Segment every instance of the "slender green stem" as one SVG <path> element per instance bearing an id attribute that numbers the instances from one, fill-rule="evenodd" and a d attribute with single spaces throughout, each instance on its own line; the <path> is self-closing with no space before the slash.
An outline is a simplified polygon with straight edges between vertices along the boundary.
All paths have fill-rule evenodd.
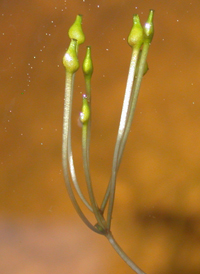
<path id="1" fill-rule="evenodd" d="M 87 157 L 89 163 L 89 152 L 90 148 L 91 132 L 91 116 L 92 118 L 91 113 L 91 76 L 90 78 L 86 77 L 85 77 L 86 93 L 87 97 L 88 105 L 90 109 L 90 116 L 89 120 L 87 124 L 87 132 L 86 141 L 87 143 L 86 145 Z"/>
<path id="2" fill-rule="evenodd" d="M 101 222 L 103 221 L 103 216 L 102 216 L 96 201 L 93 190 L 90 173 L 88 153 L 89 148 L 88 147 L 88 139 L 87 141 L 88 135 L 88 121 L 82 124 L 82 143 L 83 157 L 83 161 L 85 176 L 88 189 L 89 196 L 91 203 L 93 211 L 95 215 L 97 221 L 100 226 L 105 229 L 105 222 Z"/>
<path id="3" fill-rule="evenodd" d="M 68 159 L 69 147 L 68 149 L 69 141 L 69 137 L 71 125 L 71 109 L 72 111 L 73 84 L 74 74 L 66 72 L 66 76 L 65 95 L 64 101 L 64 105 L 63 126 L 63 132 L 62 153 L 62 158 L 63 170 L 65 182 L 69 195 L 70 198 L 78 214 L 85 224 L 92 230 L 97 233 L 102 234 L 104 234 L 103 233 L 93 226 L 85 216 L 79 206 L 74 195 L 70 182 L 69 174 L 68 169 Z"/>
<path id="4" fill-rule="evenodd" d="M 131 268 L 133 270 L 138 274 L 145 274 L 145 272 L 144 272 L 131 260 L 118 244 L 112 235 L 111 232 L 108 232 L 108 233 L 104 235 L 106 236 L 108 240 L 115 250 L 119 255 Z"/>
<path id="5" fill-rule="evenodd" d="M 130 101 L 132 90 L 135 72 L 140 49 L 140 46 L 136 47 L 134 47 L 133 50 L 130 65 L 127 82 L 124 99 L 120 121 L 117 138 L 114 153 L 111 177 L 108 187 L 101 206 L 102 211 L 104 211 L 109 198 L 108 214 L 107 217 L 108 228 L 110 228 L 111 221 L 114 202 L 115 188 L 117 172 L 119 167 L 119 153 L 121 142 L 125 129 L 127 121 L 129 115 Z"/>
<path id="6" fill-rule="evenodd" d="M 79 196 L 82 201 L 92 213 L 93 211 L 93 210 L 91 206 L 86 199 L 83 194 L 79 186 L 79 184 L 77 180 L 74 164 L 73 157 L 72 149 L 70 148 L 72 147 L 71 144 L 71 128 L 70 131 L 69 136 L 68 149 L 69 147 L 68 154 L 68 159 L 70 171 L 73 184 Z"/>
<path id="7" fill-rule="evenodd" d="M 118 165 L 119 167 L 122 157 L 123 153 L 130 129 L 135 111 L 136 106 L 139 92 L 143 76 L 144 66 L 145 68 L 147 56 L 150 44 L 148 42 L 143 44 L 143 47 L 140 60 L 138 66 L 139 68 L 137 76 L 135 79 L 133 86 L 133 91 L 131 96 L 130 105 L 130 109 L 126 125 L 124 133 L 121 142 L 118 157 Z"/>

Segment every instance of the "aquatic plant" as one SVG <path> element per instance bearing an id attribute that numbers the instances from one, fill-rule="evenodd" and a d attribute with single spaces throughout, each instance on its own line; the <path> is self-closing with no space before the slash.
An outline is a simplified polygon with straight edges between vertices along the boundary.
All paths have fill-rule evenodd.
<path id="1" fill-rule="evenodd" d="M 132 49 L 132 53 L 125 92 L 121 115 L 114 152 L 110 179 L 101 205 L 98 205 L 94 194 L 90 170 L 89 147 L 90 149 L 91 115 L 91 79 L 93 72 L 93 65 L 91 55 L 91 48 L 87 46 L 86 55 L 82 67 L 85 80 L 86 91 L 83 95 L 82 111 L 80 113 L 80 120 L 82 124 L 82 147 L 84 174 L 87 185 L 89 197 L 89 202 L 85 197 L 80 188 L 76 175 L 72 150 L 71 139 L 71 122 L 74 82 L 74 78 L 75 74 L 79 68 L 78 51 L 79 47 L 85 40 L 85 36 L 82 29 L 82 15 L 77 15 L 75 22 L 70 28 L 68 33 L 71 40 L 70 44 L 63 58 L 63 62 L 66 72 L 63 125 L 62 159 L 64 178 L 70 198 L 77 212 L 85 224 L 93 231 L 106 237 L 116 251 L 127 264 L 138 274 L 145 274 L 126 254 L 117 243 L 112 234 L 111 229 L 112 216 L 115 196 L 115 191 L 117 175 L 132 122 L 143 75 L 147 72 L 148 68 L 146 60 L 148 52 L 154 33 L 153 19 L 154 11 L 150 10 L 148 18 L 143 28 L 137 14 L 133 15 L 133 25 L 128 38 L 128 44 Z M 95 215 L 96 223 L 92 224 L 81 208 L 75 194 L 75 190 L 85 206 Z"/>

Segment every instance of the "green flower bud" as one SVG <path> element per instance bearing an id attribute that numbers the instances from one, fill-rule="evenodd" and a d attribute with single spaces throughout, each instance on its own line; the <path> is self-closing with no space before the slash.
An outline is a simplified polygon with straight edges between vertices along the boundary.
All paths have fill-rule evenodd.
<path id="1" fill-rule="evenodd" d="M 91 48 L 92 47 L 88 46 L 86 51 L 86 55 L 85 58 L 83 62 L 83 67 L 82 65 L 83 72 L 85 76 L 86 77 L 91 78 L 93 71 L 93 65 L 91 57 Z"/>
<path id="2" fill-rule="evenodd" d="M 65 54 L 63 58 L 63 64 L 65 67 L 67 72 L 74 73 L 78 70 L 79 66 L 79 63 L 76 52 L 77 42 L 76 40 L 72 39 L 70 43 L 69 47 Z"/>
<path id="3" fill-rule="evenodd" d="M 82 110 L 82 112 L 80 114 L 80 120 L 82 124 L 86 124 L 88 121 L 90 117 L 90 108 L 88 102 L 87 97 L 84 93 L 83 97 Z"/>
<path id="4" fill-rule="evenodd" d="M 128 37 L 128 44 L 132 47 L 136 46 L 140 48 L 144 41 L 144 38 L 143 29 L 140 22 L 139 16 L 136 14 L 134 15 L 133 16 L 133 26 Z"/>
<path id="5" fill-rule="evenodd" d="M 85 39 L 85 36 L 82 29 L 82 15 L 77 15 L 75 22 L 73 23 L 68 32 L 69 37 L 72 39 L 73 39 L 77 40 L 77 44 L 79 45 L 83 43 L 84 43 Z"/>
<path id="6" fill-rule="evenodd" d="M 144 37 L 146 42 L 147 40 L 150 44 L 153 38 L 154 33 L 154 29 L 153 20 L 154 10 L 150 10 L 148 18 L 144 26 Z"/>

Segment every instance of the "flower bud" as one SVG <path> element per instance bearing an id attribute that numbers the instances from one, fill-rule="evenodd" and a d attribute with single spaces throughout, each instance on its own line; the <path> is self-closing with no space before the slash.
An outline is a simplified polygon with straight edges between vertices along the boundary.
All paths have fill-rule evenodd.
<path id="1" fill-rule="evenodd" d="M 140 48 L 144 41 L 144 38 L 143 29 L 140 22 L 139 16 L 136 14 L 134 15 L 133 16 L 133 26 L 130 33 L 128 37 L 128 43 L 131 47 L 135 47 L 136 46 Z"/>
<path id="2" fill-rule="evenodd" d="M 86 124 L 88 121 L 90 117 L 90 109 L 87 99 L 87 97 L 84 93 L 83 97 L 82 110 L 82 112 L 80 114 L 80 120 L 82 124 Z"/>
<path id="3" fill-rule="evenodd" d="M 65 67 L 67 72 L 74 73 L 78 70 L 79 66 L 79 63 L 76 52 L 77 42 L 76 40 L 72 39 L 70 43 L 69 47 L 65 54 L 63 58 L 63 64 Z"/>
<path id="4" fill-rule="evenodd" d="M 153 38 L 154 33 L 154 29 L 153 20 L 154 10 L 150 10 L 148 18 L 144 26 L 144 37 L 146 42 L 147 40 L 150 44 Z"/>
<path id="5" fill-rule="evenodd" d="M 91 78 L 93 71 L 93 65 L 91 57 L 91 47 L 89 46 L 88 45 L 85 58 L 83 62 L 83 67 L 82 65 L 83 72 L 85 77 Z"/>
<path id="6" fill-rule="evenodd" d="M 68 32 L 68 34 L 70 38 L 70 39 L 74 39 L 77 40 L 77 45 L 79 45 L 83 43 L 84 43 L 85 39 L 85 36 L 82 29 L 82 15 L 77 15 L 75 22 L 73 23 Z"/>

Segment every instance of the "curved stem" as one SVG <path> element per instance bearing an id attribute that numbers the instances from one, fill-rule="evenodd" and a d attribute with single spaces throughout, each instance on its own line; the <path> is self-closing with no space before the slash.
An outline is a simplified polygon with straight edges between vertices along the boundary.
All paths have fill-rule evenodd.
<path id="1" fill-rule="evenodd" d="M 124 261 L 129 265 L 132 270 L 133 270 L 138 274 L 144 274 L 146 273 L 142 271 L 128 256 L 122 249 L 118 244 L 112 235 L 111 232 L 107 232 L 109 233 L 105 234 L 106 237 L 115 250 Z"/>
<path id="2" fill-rule="evenodd" d="M 143 76 L 143 73 L 146 62 L 148 52 L 150 44 L 149 42 L 143 44 L 143 47 L 139 64 L 138 65 L 139 69 L 138 70 L 138 74 L 134 81 L 133 87 L 133 91 L 131 97 L 130 109 L 129 114 L 127 121 L 126 126 L 123 137 L 121 143 L 119 152 L 118 157 L 118 165 L 120 165 L 120 162 L 122 158 L 123 153 L 128 136 L 132 122 L 135 111 L 136 106 L 140 88 Z"/>
<path id="3" fill-rule="evenodd" d="M 102 215 L 98 207 L 94 194 L 92 186 L 91 178 L 89 169 L 89 165 L 88 150 L 89 152 L 88 144 L 89 146 L 87 138 L 88 136 L 88 122 L 87 122 L 82 125 L 82 143 L 83 157 L 83 161 L 85 176 L 88 189 L 88 191 L 92 207 L 94 213 L 97 221 L 100 226 L 105 229 L 105 223 Z"/>
<path id="4" fill-rule="evenodd" d="M 97 233 L 102 234 L 104 234 L 103 233 L 90 223 L 88 219 L 85 216 L 79 206 L 74 195 L 70 182 L 68 168 L 68 159 L 69 147 L 68 149 L 69 141 L 69 137 L 71 125 L 71 116 L 72 102 L 73 90 L 74 74 L 70 73 L 66 73 L 66 79 L 65 92 L 64 105 L 63 126 L 63 132 L 62 153 L 62 161 L 64 177 L 65 183 L 71 200 L 78 214 L 85 224 L 92 230 Z"/>
<path id="5" fill-rule="evenodd" d="M 119 166 L 120 160 L 119 156 L 122 157 L 122 155 L 119 155 L 120 148 L 121 144 L 121 141 L 123 137 L 129 115 L 130 107 L 130 101 L 133 88 L 133 84 L 136 67 L 140 49 L 140 47 L 141 46 L 133 48 L 133 50 L 130 65 L 127 82 L 124 99 L 122 110 L 119 127 L 118 132 L 117 139 L 115 147 L 113 161 L 111 177 L 102 205 L 102 209 L 105 206 L 109 197 L 108 215 L 107 216 L 108 229 L 110 229 L 111 222 L 114 203 L 115 189 L 116 182 L 116 178 Z M 107 192 L 111 193 L 110 194 L 109 196 Z"/>

